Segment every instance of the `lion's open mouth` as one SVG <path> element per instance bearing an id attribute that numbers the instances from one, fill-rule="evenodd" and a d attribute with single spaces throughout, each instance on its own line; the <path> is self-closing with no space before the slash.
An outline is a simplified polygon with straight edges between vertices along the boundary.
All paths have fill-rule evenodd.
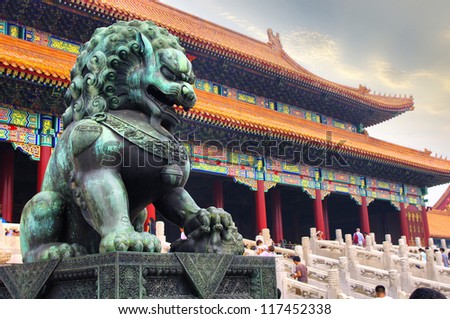
<path id="1" fill-rule="evenodd" d="M 176 102 L 167 95 L 163 93 L 153 86 L 147 86 L 147 92 L 148 96 L 158 107 L 161 111 L 161 126 L 167 130 L 167 131 L 172 132 L 174 127 L 180 122 L 175 112 L 173 107 Z"/>

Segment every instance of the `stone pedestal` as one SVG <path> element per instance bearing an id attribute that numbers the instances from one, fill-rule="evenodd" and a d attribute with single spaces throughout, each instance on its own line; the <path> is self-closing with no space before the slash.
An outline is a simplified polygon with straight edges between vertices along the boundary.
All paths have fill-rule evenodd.
<path id="1" fill-rule="evenodd" d="M 126 298 L 136 299 L 157 298 L 257 298 L 272 299 L 277 297 L 275 262 L 274 257 L 253 257 L 229 255 L 182 253 L 156 254 L 122 252 L 86 256 L 54 261 L 4 266 L 0 266 L 0 298 L 29 298 L 60 299 L 69 298 L 73 299 Z"/>

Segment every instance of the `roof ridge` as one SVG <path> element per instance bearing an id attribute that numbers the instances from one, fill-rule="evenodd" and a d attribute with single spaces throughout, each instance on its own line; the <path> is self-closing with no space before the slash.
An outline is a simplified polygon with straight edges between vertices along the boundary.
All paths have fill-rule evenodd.
<path id="1" fill-rule="evenodd" d="M 266 43 L 210 21 L 158 1 L 128 0 L 67 0 L 91 8 L 96 6 L 113 12 L 116 16 L 122 12 L 130 18 L 151 19 L 156 23 L 162 25 L 175 33 L 196 39 L 208 46 L 225 49 L 233 53 L 254 61 L 261 67 L 268 66 L 279 70 L 282 75 L 305 80 L 320 89 L 350 98 L 374 108 L 380 108 L 385 111 L 403 112 L 412 109 L 413 102 L 411 98 L 394 97 L 382 98 L 373 94 L 368 95 L 359 93 L 358 89 L 327 80 L 307 70 L 290 57 L 283 49 L 275 50 L 268 41 Z M 257 44 L 258 48 L 252 48 L 251 52 L 244 49 L 239 51 L 239 47 L 245 46 L 243 41 L 252 46 Z M 196 18 L 187 24 L 183 18 L 189 17 Z M 211 31 L 207 35 L 201 36 L 206 29 Z M 171 11 L 170 22 L 166 11 Z M 199 25 L 199 28 L 193 28 L 192 24 Z M 195 35 L 193 29 L 199 30 Z M 200 20 L 198 23 L 195 19 Z"/>
<path id="2" fill-rule="evenodd" d="M 449 185 L 446 190 L 436 203 L 433 206 L 433 210 L 445 210 L 445 206 L 444 208 L 441 207 L 448 198 L 450 198 L 450 185 Z"/>

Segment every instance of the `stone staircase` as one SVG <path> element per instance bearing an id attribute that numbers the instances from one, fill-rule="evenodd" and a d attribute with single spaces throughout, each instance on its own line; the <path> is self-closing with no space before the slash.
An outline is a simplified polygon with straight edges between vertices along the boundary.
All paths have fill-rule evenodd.
<path id="1" fill-rule="evenodd" d="M 441 265 L 440 253 L 434 254 L 433 239 L 429 243 L 431 249 L 427 251 L 427 262 L 420 261 L 418 250 L 420 246 L 420 240 L 416 239 L 417 246 L 407 246 L 405 238 L 400 238 L 397 246 L 392 243 L 390 235 L 386 235 L 382 244 L 376 244 L 374 234 L 366 239 L 366 247 L 352 246 L 352 235 L 345 235 L 345 241 L 340 230 L 336 230 L 336 240 L 318 240 L 316 236 L 316 228 L 311 228 L 311 237 L 302 237 L 302 243 L 293 250 L 276 248 L 276 252 L 281 255 L 277 257 L 277 277 L 278 287 L 282 293 L 282 298 L 331 298 L 340 299 L 355 298 L 362 299 L 375 297 L 375 287 L 380 284 L 385 286 L 390 297 L 403 299 L 408 297 L 413 290 L 419 287 L 429 287 L 439 291 L 450 298 L 450 268 L 446 268 Z M 308 285 L 289 278 L 295 266 L 289 257 L 299 255 L 308 268 Z M 254 241 L 245 240 L 246 245 L 254 245 Z M 445 241 L 441 241 L 442 247 L 446 248 Z M 252 250 L 246 252 L 252 255 Z"/>
<path id="2" fill-rule="evenodd" d="M 418 250 L 421 246 L 420 239 L 416 238 L 416 246 L 407 246 L 405 238 L 400 238 L 397 245 L 392 244 L 391 235 L 386 235 L 384 241 L 380 244 L 376 242 L 374 234 L 366 238 L 366 247 L 352 246 L 352 236 L 348 234 L 343 237 L 340 229 L 336 230 L 336 240 L 318 240 L 316 236 L 316 228 L 310 228 L 310 237 L 301 238 L 301 244 L 292 249 L 276 247 L 277 284 L 284 298 L 326 299 L 324 298 L 343 299 L 356 298 L 360 299 L 374 298 L 376 285 L 381 284 L 385 286 L 390 297 L 397 298 L 408 298 L 411 292 L 418 287 L 427 287 L 435 289 L 450 298 L 450 269 L 442 266 L 440 256 L 433 253 L 435 247 L 431 238 L 429 244 L 431 249 L 427 251 L 427 262 L 421 261 Z M 4 237 L 4 228 L 21 229 L 19 224 L 0 224 L 0 264 L 9 263 L 21 263 L 20 244 L 20 237 L 12 236 Z M 290 275 L 296 267 L 290 258 L 297 255 L 301 257 L 302 261 L 308 268 L 308 284 L 302 283 L 292 279 Z M 163 252 L 167 252 L 171 245 L 165 241 L 163 222 L 157 222 L 157 235 L 163 243 Z M 271 244 L 269 229 L 264 229 L 263 234 L 265 243 Z M 249 247 L 255 245 L 255 241 L 244 239 L 244 243 Z M 254 255 L 255 251 L 246 248 L 245 255 Z M 441 240 L 441 245 L 446 249 L 445 240 Z"/>

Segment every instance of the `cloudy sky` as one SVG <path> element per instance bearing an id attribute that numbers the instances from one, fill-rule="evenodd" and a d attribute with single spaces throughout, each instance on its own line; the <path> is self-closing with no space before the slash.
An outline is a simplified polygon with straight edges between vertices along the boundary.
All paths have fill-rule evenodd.
<path id="1" fill-rule="evenodd" d="M 368 129 L 371 136 L 420 150 L 429 149 L 435 154 L 450 158 L 450 144 L 448 140 L 450 133 L 450 0 L 376 0 L 279 0 L 275 1 L 257 0 L 207 0 L 162 0 L 162 2 L 267 43 L 266 29 L 270 28 L 279 33 L 284 50 L 302 66 L 317 75 L 338 83 L 355 87 L 361 84 L 366 85 L 372 92 L 414 96 L 415 110 Z M 429 205 L 433 205 L 448 185 L 429 188 Z"/>

